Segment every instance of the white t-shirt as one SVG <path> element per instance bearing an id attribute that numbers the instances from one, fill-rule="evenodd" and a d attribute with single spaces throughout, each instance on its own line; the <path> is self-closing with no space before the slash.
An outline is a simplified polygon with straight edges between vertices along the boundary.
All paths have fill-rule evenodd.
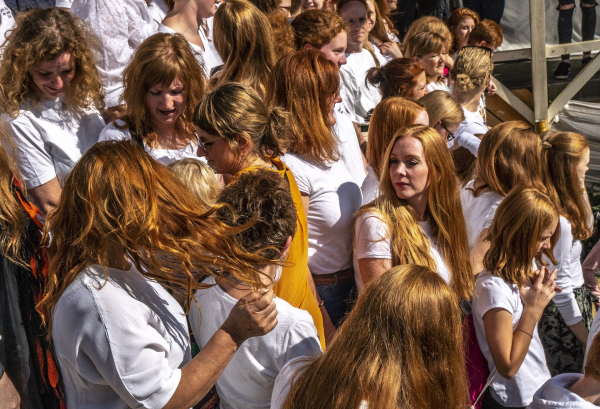
<path id="1" fill-rule="evenodd" d="M 360 293 L 364 287 L 358 263 L 360 259 L 374 258 L 372 259 L 392 259 L 390 234 L 387 224 L 380 218 L 378 212 L 363 212 L 358 218 L 355 225 L 354 234 L 354 248 L 353 263 L 355 274 L 355 280 Z M 436 264 L 438 273 L 450 286 L 452 282 L 452 275 L 443 258 L 437 249 L 435 237 L 433 237 L 431 226 L 427 221 L 418 223 L 424 233 L 430 242 L 430 253 Z"/>
<path id="2" fill-rule="evenodd" d="M 101 45 L 97 65 L 106 93 L 106 104 L 108 108 L 117 106 L 123 90 L 122 75 L 124 69 L 131 59 L 135 50 L 148 37 L 158 32 L 158 26 L 159 22 L 155 21 L 155 13 L 151 13 L 145 0 L 73 0 L 70 13 L 81 18 L 88 23 L 98 38 Z"/>
<path id="3" fill-rule="evenodd" d="M 169 11 L 169 6 L 167 5 L 165 0 L 150 0 L 148 8 L 148 12 L 152 20 L 158 24 L 161 24 L 163 19 L 164 19 Z"/>
<path id="4" fill-rule="evenodd" d="M 342 159 L 353 177 L 359 186 L 362 184 L 366 176 L 362 153 L 358 141 L 355 128 L 352 122 L 348 116 L 334 110 L 334 115 L 336 122 L 333 128 L 333 133 L 338 137 L 339 143 L 339 149 Z"/>
<path id="5" fill-rule="evenodd" d="M 347 63 L 340 68 L 340 76 L 341 82 L 340 91 L 345 110 L 353 117 L 352 121 L 361 124 L 366 124 L 367 122 L 365 118 L 370 110 L 374 109 L 377 104 L 381 101 L 381 94 L 378 88 L 372 85 L 366 85 L 365 82 L 367 71 L 371 68 L 376 67 L 375 61 L 371 53 L 367 49 L 362 49 L 361 53 L 346 53 Z"/>
<path id="6" fill-rule="evenodd" d="M 568 389 L 573 384 L 580 380 L 583 375 L 574 373 L 564 373 L 556 376 L 547 381 L 535 394 L 532 402 L 526 409 L 554 409 L 558 408 L 579 409 L 597 409 L 598 406 L 586 401 Z"/>
<path id="7" fill-rule="evenodd" d="M 196 58 L 205 73 L 207 78 L 210 78 L 210 73 L 213 68 L 223 64 L 218 54 L 215 55 L 209 45 L 209 41 L 206 36 L 202 27 L 200 27 L 198 33 L 205 48 L 204 50 L 198 45 L 192 43 L 188 43 L 196 55 Z M 165 26 L 161 23 L 157 31 L 161 33 L 176 34 L 176 31 L 169 27 Z"/>
<path id="8" fill-rule="evenodd" d="M 79 409 L 161 408 L 172 398 L 181 378 L 181 368 L 191 359 L 189 338 L 186 317 L 180 305 L 161 285 L 142 276 L 133 265 L 128 272 L 110 268 L 108 280 L 103 267 L 93 265 L 83 270 L 62 294 L 54 310 L 52 336 L 56 355 L 64 382 L 67 407 Z"/>
<path id="9" fill-rule="evenodd" d="M 523 305 L 520 295 L 518 286 L 510 283 L 497 276 L 490 274 L 487 270 L 483 270 L 476 281 L 475 292 L 472 305 L 474 321 L 477 339 L 481 350 L 487 361 L 490 373 L 496 368 L 486 338 L 483 317 L 488 311 L 494 308 L 501 308 L 512 314 L 513 331 L 517 329 L 523 310 Z M 533 332 L 533 336 L 526 356 L 520 368 L 512 379 L 506 379 L 497 372 L 490 386 L 491 394 L 495 400 L 505 406 L 512 407 L 522 407 L 531 403 L 534 394 L 550 377 L 543 348 L 536 325 Z"/>
<path id="10" fill-rule="evenodd" d="M 289 362 L 276 379 L 271 402 L 271 409 L 282 409 L 283 405 L 289 394 L 292 382 L 297 378 L 316 357 L 311 358 L 313 359 L 301 358 L 297 358 Z M 367 409 L 367 404 L 364 400 L 359 409 Z"/>
<path id="11" fill-rule="evenodd" d="M 189 158 L 200 160 L 206 163 L 205 157 L 197 157 L 198 147 L 197 141 L 193 140 L 185 147 L 180 149 L 155 149 L 148 146 L 144 143 L 145 149 L 148 154 L 156 160 L 165 165 L 168 165 L 180 159 Z M 118 141 L 131 139 L 131 135 L 128 129 L 119 129 L 115 124 L 115 122 L 111 122 L 104 128 L 100 134 L 99 141 L 117 140 Z M 120 127 L 126 123 L 118 118 L 117 122 Z"/>
<path id="12" fill-rule="evenodd" d="M 6 6 L 4 0 L 0 0 L 0 46 L 6 39 L 7 31 L 12 29 L 15 24 L 15 20 L 9 7 Z"/>
<path id="13" fill-rule="evenodd" d="M 426 87 L 427 87 L 428 91 L 431 92 L 438 90 L 446 91 L 447 92 L 451 92 L 451 91 L 447 84 L 447 80 L 448 79 L 444 78 L 441 80 L 428 83 Z"/>
<path id="14" fill-rule="evenodd" d="M 379 195 L 379 181 L 373 170 L 370 165 L 367 165 L 367 171 L 368 173 L 362 184 L 361 189 L 363 197 L 362 205 L 366 205 L 376 199 Z"/>
<path id="15" fill-rule="evenodd" d="M 220 407 L 224 409 L 243 408 L 269 408 L 274 383 L 282 368 L 291 360 L 299 357 L 310 356 L 321 353 L 318 335 L 312 318 L 308 312 L 293 307 L 281 298 L 274 298 L 278 313 L 277 317 L 278 323 L 274 330 L 264 336 L 250 338 L 241 345 L 217 381 L 216 388 L 221 400 Z M 230 296 L 217 285 L 210 288 L 198 290 L 195 297 L 200 309 L 192 305 L 189 317 L 190 327 L 201 350 L 225 321 L 238 300 Z M 213 276 L 203 280 L 203 284 L 216 284 Z"/>
<path id="16" fill-rule="evenodd" d="M 483 191 L 476 198 L 473 194 L 473 190 L 474 180 L 467 183 L 460 191 L 460 196 L 463 213 L 465 219 L 467 230 L 469 246 L 469 250 L 472 250 L 481 232 L 491 226 L 497 208 L 503 199 L 503 197 L 492 191 Z"/>
<path id="17" fill-rule="evenodd" d="M 4 114 L 3 118 L 13 131 L 20 155 L 19 167 L 27 188 L 34 188 L 42 185 L 57 177 L 61 187 L 67 175 L 86 151 L 97 142 L 104 125 L 104 121 L 97 111 L 89 111 L 82 115 L 73 115 L 62 109 L 64 95 L 54 100 L 42 100 L 34 108 L 27 103 L 22 106 L 18 117 L 13 119 Z"/>
<path id="18" fill-rule="evenodd" d="M 564 217 L 560 216 L 559 222 L 560 226 L 560 233 L 558 241 L 554 247 L 553 254 L 558 263 L 554 265 L 544 255 L 544 261 L 549 263 L 548 268 L 551 271 L 558 269 L 556 284 L 563 292 L 557 292 L 553 300 L 563 319 L 568 326 L 573 325 L 582 320 L 582 315 L 574 295 L 573 290 L 584 285 L 583 273 L 580 258 L 582 250 L 581 242 L 573 239 L 571 223 Z"/>
<path id="19" fill-rule="evenodd" d="M 309 195 L 309 208 L 307 216 L 309 235 L 308 266 L 313 274 L 329 274 L 350 268 L 352 264 L 352 237 L 353 215 L 360 208 L 362 201 L 362 195 L 360 189 L 361 182 L 357 181 L 345 161 L 341 159 L 333 163 L 321 165 L 309 161 L 302 156 L 288 153 L 281 158 L 293 172 L 300 192 Z"/>
<path id="20" fill-rule="evenodd" d="M 465 118 L 460 124 L 455 133 L 455 136 L 460 137 L 462 133 L 466 133 L 474 135 L 487 133 L 489 129 L 484 123 L 482 118 L 479 112 L 472 112 L 463 107 L 463 111 Z"/>

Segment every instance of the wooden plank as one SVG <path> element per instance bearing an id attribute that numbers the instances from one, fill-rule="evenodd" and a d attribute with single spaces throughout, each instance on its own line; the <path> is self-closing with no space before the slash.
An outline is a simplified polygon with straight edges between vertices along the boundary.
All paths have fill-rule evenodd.
<path id="1" fill-rule="evenodd" d="M 586 52 L 598 50 L 600 49 L 600 40 L 591 40 L 593 41 L 577 42 L 579 43 L 562 44 L 547 46 L 546 49 L 546 57 L 557 57 L 564 54 L 568 54 Z"/>
<path id="2" fill-rule="evenodd" d="M 533 96 L 530 90 L 528 89 L 522 88 L 524 89 L 511 89 L 512 93 L 516 96 L 522 101 L 531 109 L 533 110 Z"/>
<path id="3" fill-rule="evenodd" d="M 495 117 L 501 122 L 512 121 L 519 120 L 528 122 L 526 118 L 518 111 L 507 102 L 500 97 L 501 96 L 497 95 L 487 96 L 486 99 L 486 106 L 488 113 L 490 113 Z M 488 114 L 488 126 L 493 126 L 491 123 L 491 118 Z"/>
<path id="4" fill-rule="evenodd" d="M 522 49 L 505 51 L 498 51 L 494 52 L 494 57 L 493 55 L 494 62 L 498 62 L 513 61 L 523 59 L 531 59 L 531 48 Z"/>
<path id="5" fill-rule="evenodd" d="M 578 75 L 574 78 L 552 103 L 548 109 L 548 117 L 551 121 L 575 95 L 596 73 L 600 68 L 600 54 L 597 54 L 584 69 L 580 71 Z"/>
<path id="6" fill-rule="evenodd" d="M 545 4 L 544 0 L 530 0 L 530 21 L 532 60 L 532 74 L 534 109 L 534 117 L 535 121 L 547 121 L 548 117 L 548 101 L 547 78 L 546 51 Z"/>
<path id="7" fill-rule="evenodd" d="M 535 117 L 534 113 L 531 108 L 530 108 L 514 94 L 500 82 L 496 78 L 492 77 L 492 81 L 493 81 L 497 88 L 496 94 L 503 100 L 507 102 L 511 106 L 526 120 L 532 124 L 535 122 Z"/>

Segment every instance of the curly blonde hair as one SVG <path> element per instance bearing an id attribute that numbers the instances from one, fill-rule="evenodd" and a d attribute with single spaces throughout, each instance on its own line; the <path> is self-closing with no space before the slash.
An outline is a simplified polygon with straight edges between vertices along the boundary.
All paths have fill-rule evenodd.
<path id="1" fill-rule="evenodd" d="M 460 50 L 455 61 L 450 73 L 451 78 L 454 82 L 454 89 L 461 93 L 468 93 L 481 91 L 486 88 L 493 70 L 493 64 L 490 50 L 482 47 L 472 46 L 468 46 Z"/>
<path id="2" fill-rule="evenodd" d="M 91 50 L 98 40 L 82 20 L 61 9 L 53 8 L 51 9 L 35 9 L 21 13 L 17 17 L 15 27 L 6 40 L 0 65 L 0 110 L 15 119 L 19 114 L 20 108 L 27 99 L 34 107 L 41 99 L 43 94 L 34 83 L 31 74 L 32 69 L 40 63 L 53 60 L 68 52 L 72 53 L 75 65 L 75 74 L 65 92 L 65 109 L 72 114 L 81 114 L 85 110 L 93 108 L 100 110 L 105 108 L 102 83 Z"/>

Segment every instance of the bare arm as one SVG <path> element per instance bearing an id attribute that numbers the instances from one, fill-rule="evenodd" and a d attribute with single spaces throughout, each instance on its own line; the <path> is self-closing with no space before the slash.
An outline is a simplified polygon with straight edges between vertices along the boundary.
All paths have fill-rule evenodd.
<path id="1" fill-rule="evenodd" d="M 0 409 L 18 409 L 20 406 L 20 397 L 13 384 L 5 372 L 0 379 Z"/>
<path id="2" fill-rule="evenodd" d="M 585 351 L 587 344 L 587 340 L 589 333 L 582 319 L 581 321 L 580 321 L 573 325 L 569 326 L 570 331 L 571 330 L 582 345 L 583 350 Z"/>
<path id="3" fill-rule="evenodd" d="M 392 259 L 384 259 L 366 258 L 364 259 L 359 259 L 358 262 L 361 277 L 365 286 L 377 278 L 382 275 L 387 271 L 392 268 Z"/>
<path id="4" fill-rule="evenodd" d="M 211 338 L 202 350 L 189 362 L 182 368 L 181 377 L 178 387 L 164 409 L 187 409 L 194 406 L 207 394 L 230 361 L 241 344 L 247 339 L 254 336 L 259 336 L 269 333 L 277 324 L 277 313 L 276 306 L 273 300 L 273 292 L 270 290 L 263 294 L 251 293 L 239 300 L 221 327 Z"/>
<path id="5" fill-rule="evenodd" d="M 57 177 L 55 177 L 44 184 L 32 189 L 28 189 L 28 193 L 33 197 L 35 203 L 41 211 L 44 216 L 53 209 L 58 206 L 62 189 L 59 184 Z"/>
<path id="6" fill-rule="evenodd" d="M 483 240 L 486 236 L 489 229 L 486 228 L 482 230 L 471 252 L 471 263 L 473 270 L 473 275 L 476 276 L 484 269 L 483 262 L 484 257 L 490 246 L 490 242 Z"/>

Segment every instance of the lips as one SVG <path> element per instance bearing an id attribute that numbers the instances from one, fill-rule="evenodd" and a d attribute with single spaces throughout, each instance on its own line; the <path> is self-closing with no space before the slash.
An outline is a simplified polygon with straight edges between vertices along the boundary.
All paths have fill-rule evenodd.
<path id="1" fill-rule="evenodd" d="M 171 110 L 161 110 L 159 109 L 158 111 L 162 116 L 169 117 L 174 115 L 176 111 L 175 109 Z"/>

